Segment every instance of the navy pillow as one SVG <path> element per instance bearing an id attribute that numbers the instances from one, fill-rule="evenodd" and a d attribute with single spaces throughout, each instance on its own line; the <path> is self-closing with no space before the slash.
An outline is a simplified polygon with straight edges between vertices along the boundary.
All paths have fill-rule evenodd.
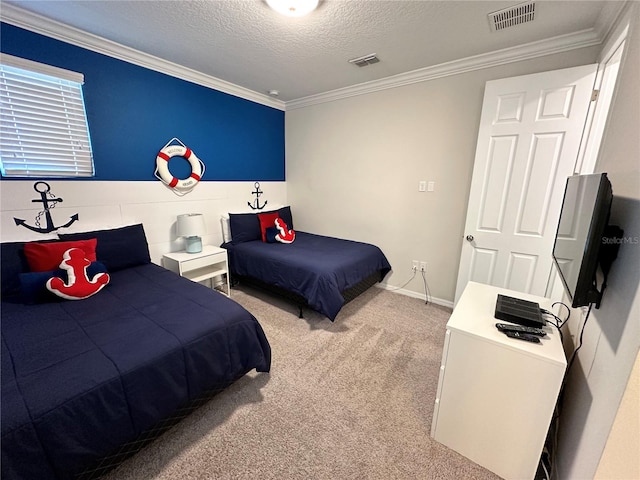
<path id="1" fill-rule="evenodd" d="M 279 217 L 287 224 L 288 228 L 294 230 L 292 216 L 290 206 L 286 206 L 279 209 L 278 208 Z"/>
<path id="2" fill-rule="evenodd" d="M 21 273 L 19 276 L 22 302 L 29 305 L 64 300 L 50 291 L 46 288 L 46 282 L 54 276 L 62 278 L 66 284 L 68 280 L 67 271 L 63 269 L 56 270 L 43 272 L 33 272 Z M 105 265 L 100 262 L 92 262 L 87 268 L 87 274 L 90 279 L 98 273 L 108 273 Z"/>
<path id="3" fill-rule="evenodd" d="M 26 242 L 7 242 L 0 244 L 0 269 L 1 295 L 3 300 L 9 300 L 14 299 L 19 301 L 20 293 L 20 285 L 19 274 L 31 271 L 24 252 L 24 246 Z M 49 239 L 38 242 L 45 243 L 58 241 L 55 239 Z"/>
<path id="4" fill-rule="evenodd" d="M 278 243 L 278 242 L 275 237 L 279 232 L 277 228 L 275 227 L 270 227 L 265 230 L 266 234 L 266 242 L 269 243 Z"/>
<path id="5" fill-rule="evenodd" d="M 288 206 L 275 210 L 255 213 L 229 214 L 229 222 L 232 239 L 231 243 L 236 244 L 256 240 L 262 240 L 262 235 L 259 220 L 257 216 L 258 213 L 265 213 L 278 212 L 279 217 L 283 219 L 290 229 L 293 229 L 293 224 L 291 210 Z"/>
<path id="6" fill-rule="evenodd" d="M 261 240 L 261 232 L 259 220 L 256 213 L 246 213 L 244 214 L 229 214 L 229 223 L 232 240 L 232 245 L 255 240 Z"/>
<path id="7" fill-rule="evenodd" d="M 127 268 L 150 263 L 151 261 L 144 229 L 142 224 L 138 224 L 119 228 L 87 232 L 67 234 L 59 234 L 60 240 L 79 240 L 93 238 L 97 238 L 96 256 L 98 261 L 102 262 L 110 272 L 114 272 Z"/>

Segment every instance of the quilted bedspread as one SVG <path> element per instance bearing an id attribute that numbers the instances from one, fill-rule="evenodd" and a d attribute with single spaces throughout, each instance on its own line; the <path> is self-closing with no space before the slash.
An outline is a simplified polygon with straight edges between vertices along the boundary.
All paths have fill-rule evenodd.
<path id="1" fill-rule="evenodd" d="M 371 244 L 297 231 L 295 240 L 292 244 L 268 243 L 258 240 L 236 244 L 228 243 L 223 245 L 229 252 L 230 270 L 237 275 L 253 277 L 263 282 L 283 288 L 304 297 L 310 306 L 333 321 L 345 303 L 342 292 L 354 286 L 374 273 L 379 272 L 382 279 L 391 269 L 389 262 L 379 247 Z"/>
<path id="2" fill-rule="evenodd" d="M 252 369 L 265 372 L 270 370 L 271 354 L 269 344 L 260 325 L 252 315 L 236 302 L 202 285 L 191 282 L 152 263 L 112 273 L 111 284 L 94 297 L 79 301 L 62 301 L 33 305 L 3 302 L 1 306 L 2 336 L 2 406 L 1 413 L 2 447 L 1 467 L 3 479 L 38 479 L 69 478 L 138 436 L 206 392 L 223 389 Z"/>

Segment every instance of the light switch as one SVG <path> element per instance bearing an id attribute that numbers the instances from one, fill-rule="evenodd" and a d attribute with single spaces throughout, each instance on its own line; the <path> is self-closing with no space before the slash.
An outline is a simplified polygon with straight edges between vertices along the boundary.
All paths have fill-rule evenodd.
<path id="1" fill-rule="evenodd" d="M 421 192 L 425 192 L 427 188 L 427 182 L 425 181 L 420 181 L 419 184 L 419 191 Z"/>
<path id="2" fill-rule="evenodd" d="M 435 182 L 433 181 L 429 181 L 427 187 L 427 191 L 431 192 L 434 191 L 435 186 Z"/>

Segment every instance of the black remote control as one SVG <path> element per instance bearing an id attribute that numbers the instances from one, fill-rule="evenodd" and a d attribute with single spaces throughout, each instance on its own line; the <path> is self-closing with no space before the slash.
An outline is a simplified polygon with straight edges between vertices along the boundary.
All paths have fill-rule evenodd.
<path id="1" fill-rule="evenodd" d="M 519 325 L 508 324 L 502 323 L 495 323 L 496 326 L 501 332 L 512 331 L 533 335 L 541 337 L 546 336 L 546 332 L 543 330 L 538 328 Z"/>
<path id="2" fill-rule="evenodd" d="M 540 343 L 540 339 L 537 336 L 524 333 L 522 333 L 515 331 L 504 331 L 505 334 L 509 337 L 513 338 L 534 343 Z"/>

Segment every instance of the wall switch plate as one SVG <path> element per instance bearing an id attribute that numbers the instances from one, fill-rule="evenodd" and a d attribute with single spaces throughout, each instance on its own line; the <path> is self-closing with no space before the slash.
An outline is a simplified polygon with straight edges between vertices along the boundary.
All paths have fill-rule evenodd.
<path id="1" fill-rule="evenodd" d="M 429 181 L 427 185 L 427 191 L 431 192 L 434 191 L 435 186 L 435 182 L 433 181 Z"/>
<path id="2" fill-rule="evenodd" d="M 425 192 L 427 188 L 427 182 L 425 181 L 420 181 L 419 184 L 419 191 L 421 192 Z"/>

